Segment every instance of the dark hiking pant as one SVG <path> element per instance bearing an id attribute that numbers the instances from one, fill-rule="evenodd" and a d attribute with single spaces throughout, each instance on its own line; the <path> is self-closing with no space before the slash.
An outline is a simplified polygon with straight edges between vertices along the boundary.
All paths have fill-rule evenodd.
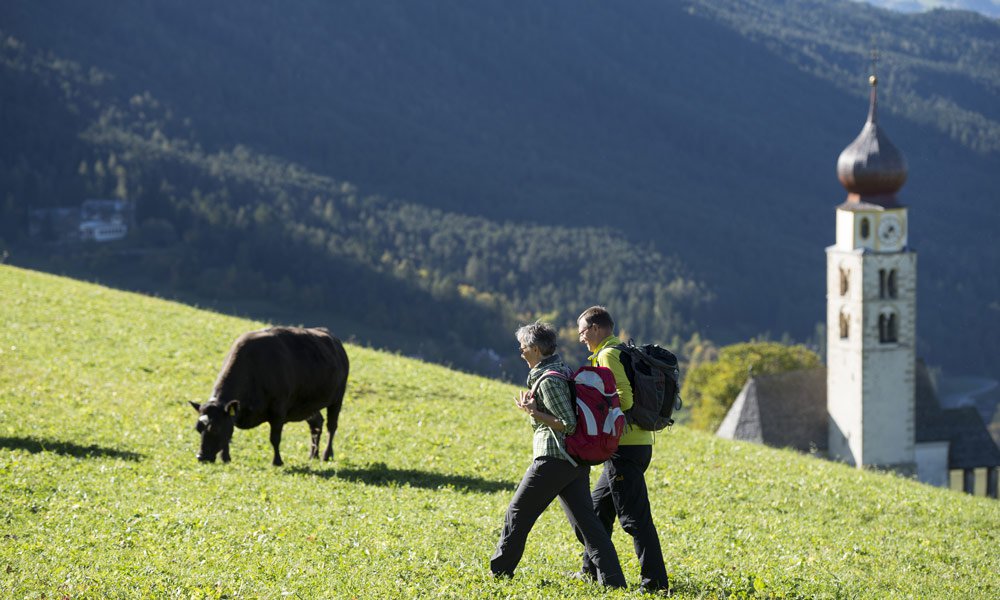
<path id="1" fill-rule="evenodd" d="M 551 457 L 541 457 L 534 460 L 523 477 L 506 512 L 503 530 L 495 552 L 490 561 L 490 568 L 494 575 L 511 576 L 523 555 L 527 536 L 536 521 L 556 496 L 574 530 L 586 547 L 585 553 L 593 569 L 592 573 L 599 582 L 611 587 L 625 587 L 625 581 L 616 552 L 608 532 L 594 513 L 589 492 L 589 467 L 584 465 L 573 467 L 568 461 Z"/>
<path id="2" fill-rule="evenodd" d="M 644 474 L 651 461 L 652 449 L 650 445 L 620 446 L 612 458 L 604 463 L 604 468 L 591 495 L 593 509 L 610 537 L 616 515 L 625 531 L 633 538 L 633 543 L 640 565 L 641 585 L 647 589 L 668 589 L 668 580 L 660 543 L 652 517 Z M 583 571 L 593 576 L 596 574 L 594 563 L 585 551 L 583 561 Z M 584 539 L 577 531 L 577 536 L 583 543 Z"/>

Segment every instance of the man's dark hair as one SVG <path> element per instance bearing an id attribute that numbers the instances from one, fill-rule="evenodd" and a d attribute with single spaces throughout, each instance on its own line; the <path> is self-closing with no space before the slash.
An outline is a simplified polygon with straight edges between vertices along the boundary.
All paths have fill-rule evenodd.
<path id="1" fill-rule="evenodd" d="M 557 333 L 554 327 L 547 323 L 537 321 L 531 324 L 520 327 L 516 332 L 516 337 L 519 342 L 526 346 L 536 346 L 544 358 L 553 354 L 557 347 Z"/>
<path id="2" fill-rule="evenodd" d="M 605 307 L 601 306 L 593 306 L 582 312 L 577 321 L 582 320 L 588 325 L 595 325 L 604 328 L 614 329 L 614 321 Z"/>

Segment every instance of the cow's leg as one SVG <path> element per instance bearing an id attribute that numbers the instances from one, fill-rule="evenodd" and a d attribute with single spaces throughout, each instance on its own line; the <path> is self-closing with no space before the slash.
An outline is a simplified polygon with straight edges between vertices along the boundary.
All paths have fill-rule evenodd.
<path id="1" fill-rule="evenodd" d="M 275 420 L 270 422 L 270 439 L 274 452 L 272 464 L 275 466 L 282 466 L 283 462 L 280 456 L 279 449 L 282 431 L 283 422 Z"/>
<path id="2" fill-rule="evenodd" d="M 306 420 L 310 427 L 311 441 L 309 459 L 315 459 L 319 457 L 318 447 L 321 440 L 322 428 L 324 421 L 322 413 L 318 411 Z"/>
<path id="3" fill-rule="evenodd" d="M 332 460 L 334 455 L 333 446 L 333 441 L 338 425 L 340 412 L 342 407 L 343 399 L 346 389 L 346 379 L 333 394 L 333 402 L 327 407 L 327 428 L 329 433 L 328 442 L 323 457 L 324 461 Z"/>
<path id="4" fill-rule="evenodd" d="M 333 440 L 337 427 L 337 415 L 335 413 L 332 419 L 330 416 L 333 409 L 328 409 L 327 429 L 329 433 L 328 442 L 323 455 L 323 460 L 326 461 L 332 460 L 334 455 L 333 446 Z"/>
<path id="5" fill-rule="evenodd" d="M 224 444 L 221 452 L 221 456 L 224 463 L 227 463 L 231 461 L 229 449 L 229 444 L 228 442 Z"/>

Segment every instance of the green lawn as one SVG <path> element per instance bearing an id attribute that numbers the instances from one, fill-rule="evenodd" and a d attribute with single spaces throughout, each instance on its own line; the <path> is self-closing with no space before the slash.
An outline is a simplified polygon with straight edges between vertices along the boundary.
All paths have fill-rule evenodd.
<path id="1" fill-rule="evenodd" d="M 579 547 L 556 505 L 537 524 L 515 579 L 493 582 L 486 569 L 513 489 L 530 459 L 530 428 L 511 403 L 516 387 L 351 345 L 352 370 L 332 463 L 309 462 L 307 425 L 286 426 L 282 448 L 286 467 L 272 468 L 266 427 L 235 433 L 232 464 L 197 464 L 195 414 L 186 401 L 206 399 L 229 345 L 239 334 L 263 324 L 0 265 L 0 598 L 305 598 L 486 597 L 495 598 L 637 597 L 638 568 L 629 538 L 616 528 L 615 538 L 632 589 L 613 593 L 562 576 L 578 566 Z M 885 598 L 1000 598 L 1000 502 L 928 487 L 894 476 L 859 471 L 790 452 L 725 441 L 680 427 L 658 437 L 649 479 L 652 504 L 677 598 Z"/>

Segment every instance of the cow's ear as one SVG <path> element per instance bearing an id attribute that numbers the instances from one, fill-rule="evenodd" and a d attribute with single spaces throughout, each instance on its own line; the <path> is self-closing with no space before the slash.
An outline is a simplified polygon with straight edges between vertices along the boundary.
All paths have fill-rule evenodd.
<path id="1" fill-rule="evenodd" d="M 233 418 L 236 414 L 239 406 L 239 401 L 234 400 L 226 404 L 225 411 Z"/>
<path id="2" fill-rule="evenodd" d="M 200 404 L 193 401 L 189 401 L 189 403 L 194 409 L 200 413 L 201 406 Z"/>

